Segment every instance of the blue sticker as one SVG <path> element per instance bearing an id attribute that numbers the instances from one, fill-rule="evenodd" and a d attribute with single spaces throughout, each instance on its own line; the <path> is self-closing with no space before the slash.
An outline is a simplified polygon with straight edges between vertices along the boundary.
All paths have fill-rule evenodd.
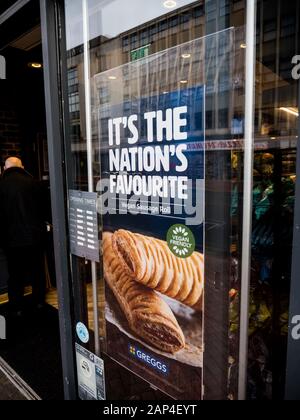
<path id="1" fill-rule="evenodd" d="M 88 343 L 90 338 L 89 336 L 89 332 L 87 328 L 83 323 L 79 322 L 76 327 L 76 329 L 77 335 L 81 342 L 85 344 L 87 344 Z"/>

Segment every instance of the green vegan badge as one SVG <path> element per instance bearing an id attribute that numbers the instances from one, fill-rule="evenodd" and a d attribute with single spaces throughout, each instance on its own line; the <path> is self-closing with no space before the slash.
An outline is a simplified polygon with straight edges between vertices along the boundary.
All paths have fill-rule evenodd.
<path id="1" fill-rule="evenodd" d="M 195 240 L 194 234 L 189 228 L 184 225 L 178 224 L 171 226 L 167 234 L 167 239 L 168 245 L 173 254 L 177 257 L 182 258 L 187 258 L 191 256 L 195 250 L 196 245 Z"/>

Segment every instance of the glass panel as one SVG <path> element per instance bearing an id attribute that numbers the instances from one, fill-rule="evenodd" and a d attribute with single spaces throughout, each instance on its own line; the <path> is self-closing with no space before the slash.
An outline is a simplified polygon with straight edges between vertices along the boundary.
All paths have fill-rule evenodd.
<path id="1" fill-rule="evenodd" d="M 296 174 L 296 163 L 299 121 L 298 96 L 298 81 L 293 76 L 293 57 L 299 53 L 299 28 L 300 16 L 299 1 L 288 2 L 280 0 L 260 0 L 258 4 L 256 86 L 254 181 L 253 200 L 252 272 L 250 316 L 249 369 L 249 399 L 284 399 L 290 285 Z"/>
<path id="2" fill-rule="evenodd" d="M 144 394 L 155 399 L 162 396 L 150 390 L 147 382 L 167 395 L 177 399 L 202 399 L 204 380 L 207 398 L 237 398 L 239 302 L 239 277 L 241 230 L 241 195 L 243 191 L 242 159 L 244 120 L 244 49 L 239 47 L 244 41 L 244 31 L 231 29 L 204 38 L 204 2 L 170 1 L 66 0 L 69 118 L 68 128 L 69 184 L 72 189 L 97 191 L 99 195 L 100 238 L 104 243 L 104 263 L 95 265 L 73 256 L 74 306 L 76 320 L 89 326 L 92 339 L 98 320 L 102 355 L 108 365 L 108 399 L 123 399 Z M 115 368 L 112 359 L 134 373 L 133 377 Z M 98 305 L 93 297 L 93 283 L 96 273 Z M 109 386 L 114 381 L 122 381 L 125 376 L 126 386 Z M 97 351 L 97 341 L 95 349 L 91 341 L 86 348 Z M 228 369 L 231 384 L 228 388 Z"/>
<path id="3" fill-rule="evenodd" d="M 194 311 L 175 302 L 179 300 L 191 307 L 197 305 L 202 310 L 204 236 L 203 225 L 204 199 L 204 58 L 204 40 L 200 39 L 132 63 L 101 73 L 95 77 L 95 135 L 99 140 L 99 148 L 95 147 L 102 176 L 97 188 L 102 198 L 103 212 L 104 273 L 108 286 L 106 290 L 106 352 L 138 375 L 173 397 L 199 399 L 201 395 L 201 371 L 203 360 L 202 316 Z M 174 248 L 169 249 L 166 242 L 171 230 L 174 237 L 185 237 L 189 239 L 180 246 L 174 238 Z M 141 255 L 124 254 L 129 246 L 134 254 L 140 246 Z M 118 300 L 128 322 L 124 324 L 124 318 L 111 292 Z M 153 289 L 176 299 L 161 298 Z M 135 270 L 131 264 L 141 264 L 144 271 Z M 98 94 L 104 90 L 108 93 L 105 99 Z M 195 259 L 195 266 L 191 263 L 192 253 Z M 184 349 L 185 339 L 189 349 Z M 194 276 L 190 270 L 197 270 Z M 181 328 L 178 323 L 179 318 L 182 322 Z"/>

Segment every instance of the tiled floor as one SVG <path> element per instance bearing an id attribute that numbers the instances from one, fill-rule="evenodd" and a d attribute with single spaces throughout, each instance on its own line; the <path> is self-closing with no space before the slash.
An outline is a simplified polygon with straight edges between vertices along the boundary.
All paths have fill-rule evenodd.
<path id="1" fill-rule="evenodd" d="M 6 293 L 0 295 L 0 304 L 4 304 L 8 302 L 8 294 Z M 24 295 L 27 296 L 31 294 L 32 290 L 32 288 L 30 287 L 26 287 L 25 290 Z"/>

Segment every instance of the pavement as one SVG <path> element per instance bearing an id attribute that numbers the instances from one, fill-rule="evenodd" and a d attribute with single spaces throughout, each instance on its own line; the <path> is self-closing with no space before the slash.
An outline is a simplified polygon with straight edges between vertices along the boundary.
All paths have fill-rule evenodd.
<path id="1" fill-rule="evenodd" d="M 19 387 L 16 386 L 0 368 L 0 401 L 5 401 L 10 400 L 19 401 L 26 400 L 29 398 L 26 398 L 24 394 L 20 391 Z"/>

